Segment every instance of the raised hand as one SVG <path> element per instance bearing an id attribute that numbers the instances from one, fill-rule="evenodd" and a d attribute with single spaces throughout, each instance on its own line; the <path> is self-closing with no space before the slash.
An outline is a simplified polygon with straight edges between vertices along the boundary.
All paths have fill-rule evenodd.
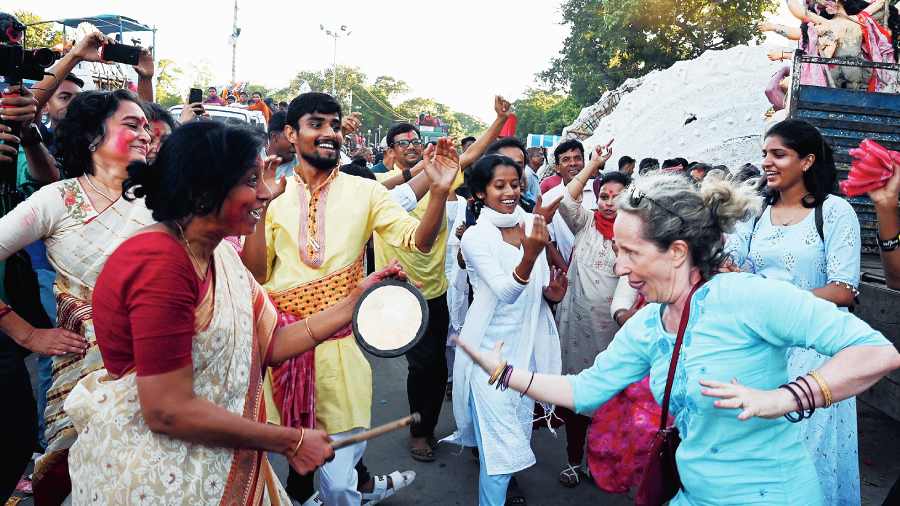
<path id="1" fill-rule="evenodd" d="M 209 114 L 205 110 L 202 103 L 197 103 L 187 104 L 182 109 L 179 119 L 180 124 L 184 124 L 199 118 L 208 118 Z"/>
<path id="2" fill-rule="evenodd" d="M 533 211 L 533 214 L 542 217 L 545 223 L 551 223 L 559 206 L 562 199 L 562 195 L 545 206 L 543 204 L 542 196 L 538 195 Z"/>
<path id="3" fill-rule="evenodd" d="M 70 52 L 81 61 L 100 62 L 100 48 L 105 45 L 116 42 L 115 41 L 99 32 L 92 32 L 84 37 L 76 43 Z"/>
<path id="4" fill-rule="evenodd" d="M 595 146 L 595 155 L 591 161 L 592 165 L 592 175 L 595 176 L 599 171 L 612 156 L 613 152 L 611 147 L 615 139 L 611 139 L 607 144 Z"/>
<path id="5" fill-rule="evenodd" d="M 341 129 L 344 136 L 349 135 L 358 131 L 362 124 L 362 118 L 361 114 L 357 112 L 354 112 L 342 118 Z"/>
<path id="6" fill-rule="evenodd" d="M 149 79 L 153 77 L 155 71 L 153 58 L 151 50 L 147 49 L 142 49 L 139 58 L 138 64 L 133 67 L 138 76 L 147 79 Z"/>
<path id="7" fill-rule="evenodd" d="M 282 163 L 281 158 L 275 155 L 269 155 L 263 162 L 264 165 L 262 174 L 263 178 L 263 183 L 266 184 L 272 193 L 271 201 L 279 196 L 285 191 L 286 187 L 287 178 L 285 177 L 278 179 L 276 174 L 278 166 Z"/>
<path id="8" fill-rule="evenodd" d="M 497 95 L 494 100 L 494 109 L 498 117 L 505 119 L 509 116 L 511 109 L 511 103 L 509 102 L 501 96 Z"/>
<path id="9" fill-rule="evenodd" d="M 334 455 L 334 451 L 331 446 L 331 439 L 325 431 L 310 429 L 305 429 L 301 446 L 293 453 L 286 454 L 289 463 L 294 470 L 301 474 L 308 474 L 332 459 Z"/>
<path id="10" fill-rule="evenodd" d="M 445 137 L 439 139 L 437 145 L 427 147 L 423 153 L 424 171 L 431 181 L 432 186 L 445 191 L 449 191 L 458 175 L 460 169 L 459 156 L 451 139 Z"/>
<path id="11" fill-rule="evenodd" d="M 549 233 L 544 218 L 540 215 L 535 215 L 531 231 L 525 237 L 522 243 L 525 255 L 531 258 L 537 258 L 550 242 Z"/>
<path id="12" fill-rule="evenodd" d="M 556 303 L 561 302 L 567 290 L 568 284 L 568 280 L 566 274 L 563 270 L 556 267 L 551 267 L 551 278 L 548 286 L 543 289 L 543 294 L 545 298 L 551 302 Z"/>
<path id="13" fill-rule="evenodd" d="M 900 195 L 900 163 L 893 162 L 893 174 L 887 182 L 885 186 L 869 191 L 868 195 L 874 204 L 887 207 L 896 208 L 898 201 L 898 195 Z"/>

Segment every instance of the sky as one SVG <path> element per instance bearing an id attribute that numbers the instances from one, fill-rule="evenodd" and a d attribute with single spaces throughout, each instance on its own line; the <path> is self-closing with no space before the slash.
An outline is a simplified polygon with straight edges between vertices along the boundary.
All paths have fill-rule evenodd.
<path id="1" fill-rule="evenodd" d="M 308 1 L 238 0 L 238 25 L 241 29 L 237 54 L 237 79 L 276 88 L 284 87 L 299 70 L 321 70 L 332 65 L 334 44 L 320 29 L 320 23 L 332 28 L 346 25 L 351 35 L 338 40 L 337 64 L 359 67 L 371 81 L 383 74 L 405 81 L 411 90 L 407 98 L 422 96 L 444 103 L 457 111 L 472 114 L 488 122 L 493 118 L 493 96 L 498 93 L 513 101 L 536 84 L 535 74 L 547 68 L 551 59 L 558 54 L 568 30 L 561 24 L 560 1 L 462 0 L 451 2 L 372 1 L 354 0 L 312 2 Z M 157 27 L 157 58 L 173 59 L 183 68 L 207 63 L 221 86 L 230 81 L 232 51 L 229 42 L 233 21 L 233 0 L 215 2 L 204 0 L 179 2 L 166 0 L 132 2 L 88 0 L 11 0 L 4 3 L 5 10 L 27 9 L 46 20 L 117 13 Z"/>

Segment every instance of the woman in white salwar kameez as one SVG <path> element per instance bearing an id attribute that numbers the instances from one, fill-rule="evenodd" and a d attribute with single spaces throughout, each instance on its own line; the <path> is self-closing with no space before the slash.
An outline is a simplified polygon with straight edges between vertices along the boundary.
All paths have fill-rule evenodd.
<path id="1" fill-rule="evenodd" d="M 519 206 L 521 168 L 507 157 L 491 154 L 478 161 L 467 175 L 467 184 L 475 198 L 479 215 L 476 225 L 465 231 L 461 246 L 474 294 L 474 299 L 459 338 L 473 347 L 491 351 L 502 340 L 508 344 L 501 352 L 508 362 L 540 373 L 557 374 L 561 371 L 559 340 L 548 302 L 559 302 L 565 293 L 566 283 L 563 272 L 550 270 L 544 250 L 550 239 L 543 217 L 526 214 Z M 480 452 L 479 501 L 480 506 L 504 505 L 511 475 L 534 464 L 535 458 L 530 446 L 534 403 L 525 397 L 488 384 L 488 375 L 473 364 L 467 354 L 457 352 L 454 368 L 453 407 L 458 431 L 447 440 L 466 446 L 477 446 Z"/>

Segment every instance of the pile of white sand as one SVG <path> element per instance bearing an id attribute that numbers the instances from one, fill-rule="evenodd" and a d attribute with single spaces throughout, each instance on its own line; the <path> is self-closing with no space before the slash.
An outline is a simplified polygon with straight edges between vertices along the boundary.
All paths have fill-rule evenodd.
<path id="1" fill-rule="evenodd" d="M 584 141 L 586 150 L 615 137 L 613 160 L 625 154 L 636 158 L 653 157 L 661 160 L 681 156 L 691 161 L 702 161 L 713 164 L 723 164 L 735 169 L 748 162 L 759 165 L 762 136 L 766 128 L 765 113 L 771 106 L 763 93 L 771 77 L 783 63 L 768 61 L 765 47 L 738 46 L 727 50 L 709 51 L 694 60 L 678 62 L 668 69 L 652 72 L 641 78 L 641 85 L 624 95 L 612 111 L 601 119 L 592 136 Z M 685 125 L 687 119 L 697 118 Z"/>

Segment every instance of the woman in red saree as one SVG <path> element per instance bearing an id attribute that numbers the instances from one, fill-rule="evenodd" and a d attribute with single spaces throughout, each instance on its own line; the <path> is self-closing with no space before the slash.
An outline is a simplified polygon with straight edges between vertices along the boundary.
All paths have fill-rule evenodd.
<path id="1" fill-rule="evenodd" d="M 291 504 L 266 460 L 265 452 L 281 452 L 298 472 L 310 472 L 333 455 L 327 435 L 322 431 L 267 425 L 261 385 L 265 368 L 308 350 L 351 320 L 353 304 L 365 285 L 388 276 L 404 276 L 396 264 L 369 278 L 344 301 L 315 316 L 276 331 L 276 313 L 264 292 L 247 272 L 232 245 L 221 240 L 227 236 L 251 234 L 274 193 L 263 181 L 264 172 L 273 172 L 278 159 L 259 160 L 261 139 L 249 129 L 202 121 L 177 128 L 163 146 L 153 166 L 138 162 L 131 165 L 125 191 L 144 200 L 158 222 L 139 231 L 113 252 L 97 282 L 93 300 L 97 338 L 105 368 L 80 380 L 64 405 L 79 435 L 69 454 L 73 504 L 229 504 L 242 505 Z"/>

